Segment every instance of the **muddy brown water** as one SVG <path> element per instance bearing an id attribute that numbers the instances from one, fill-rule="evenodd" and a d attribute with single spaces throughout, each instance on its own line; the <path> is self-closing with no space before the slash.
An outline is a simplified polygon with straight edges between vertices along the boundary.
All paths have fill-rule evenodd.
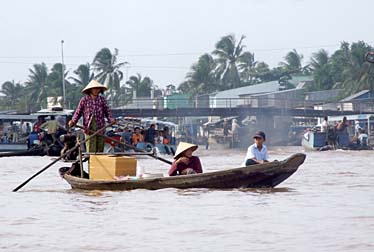
<path id="1" fill-rule="evenodd" d="M 328 151 L 326 152 L 307 152 L 307 160 L 294 175 L 275 189 L 253 190 L 218 190 L 196 189 L 185 190 L 167 189 L 156 191 L 138 190 L 121 192 L 79 191 L 70 189 L 69 185 L 58 176 L 58 168 L 67 164 L 60 163 L 50 168 L 29 183 L 16 194 L 10 191 L 52 160 L 50 157 L 18 157 L 0 158 L 0 251 L 179 251 L 374 251 L 374 151 Z M 196 152 L 201 158 L 205 171 L 210 171 L 231 168 L 240 165 L 245 155 L 245 151 L 204 150 L 200 149 Z M 169 166 L 159 161 L 143 157 L 138 162 L 147 172 L 166 173 Z M 296 152 L 304 152 L 300 147 L 269 147 L 271 159 L 280 160 Z"/>

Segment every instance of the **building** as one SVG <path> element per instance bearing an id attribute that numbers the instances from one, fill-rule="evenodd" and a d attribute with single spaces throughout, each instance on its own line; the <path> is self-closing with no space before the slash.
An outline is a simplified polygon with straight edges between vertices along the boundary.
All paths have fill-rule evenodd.
<path id="1" fill-rule="evenodd" d="M 213 94 L 209 96 L 210 104 L 210 108 L 223 108 L 236 107 L 241 104 L 240 99 L 241 101 L 240 95 L 247 95 L 262 94 L 274 92 L 279 90 L 280 85 L 278 81 L 269 82 L 253 85 L 227 90 L 221 91 Z"/>

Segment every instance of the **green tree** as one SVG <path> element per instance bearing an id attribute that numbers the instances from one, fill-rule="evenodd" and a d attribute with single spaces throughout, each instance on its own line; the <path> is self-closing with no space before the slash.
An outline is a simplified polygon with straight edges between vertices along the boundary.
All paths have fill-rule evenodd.
<path id="1" fill-rule="evenodd" d="M 324 90 L 331 89 L 334 84 L 333 79 L 331 73 L 330 59 L 327 51 L 323 49 L 322 49 L 317 52 L 313 53 L 312 56 L 310 64 L 310 69 L 311 69 L 314 81 L 314 90 Z"/>
<path id="2" fill-rule="evenodd" d="M 19 83 L 15 83 L 15 81 L 13 80 L 11 81 L 7 81 L 2 84 L 2 89 L 0 92 L 4 94 L 6 99 L 6 103 L 12 107 L 10 108 L 14 108 L 14 106 L 20 102 L 22 97 L 24 96 L 24 87 Z"/>
<path id="3" fill-rule="evenodd" d="M 299 54 L 294 48 L 292 51 L 288 52 L 284 58 L 285 61 L 279 63 L 281 64 L 278 64 L 286 70 L 284 71 L 286 71 L 293 74 L 298 74 L 302 73 L 303 69 L 302 64 L 303 55 Z"/>
<path id="4" fill-rule="evenodd" d="M 220 90 L 219 82 L 216 77 L 214 71 L 216 68 L 216 64 L 214 58 L 209 54 L 205 54 L 199 57 L 198 62 L 192 65 L 191 70 L 186 76 L 186 81 L 181 84 L 178 89 L 184 93 L 189 93 L 193 97 L 199 94 L 204 94 L 209 93 Z"/>
<path id="5" fill-rule="evenodd" d="M 42 107 L 46 107 L 46 99 L 48 95 L 48 88 L 49 90 L 48 81 L 48 69 L 45 63 L 40 64 L 34 64 L 33 67 L 29 69 L 29 73 L 30 72 L 28 81 L 26 83 L 26 92 L 28 95 L 28 100 L 32 111 L 38 110 Z"/>
<path id="6" fill-rule="evenodd" d="M 75 77 L 69 77 L 69 80 L 71 80 L 71 85 L 69 89 L 67 91 L 68 103 L 77 104 L 79 100 L 82 95 L 81 90 L 94 78 L 94 74 L 91 70 L 90 63 L 85 63 L 87 64 L 83 64 L 79 65 L 77 69 L 72 72 L 77 76 Z"/>
<path id="7" fill-rule="evenodd" d="M 122 62 L 118 63 L 118 55 L 119 51 L 115 48 L 113 54 L 108 48 L 104 48 L 97 52 L 95 56 L 92 64 L 94 72 L 96 73 L 94 78 L 103 84 L 107 86 L 110 92 L 111 96 L 115 95 L 115 92 L 118 92 L 120 89 L 120 83 L 123 78 L 123 72 L 119 69 L 129 62 Z"/>
<path id="8" fill-rule="evenodd" d="M 58 103 L 57 98 L 59 97 L 63 97 L 63 91 L 62 72 L 63 68 L 61 63 L 55 63 L 52 67 L 48 75 L 47 81 L 48 85 L 48 97 L 55 97 L 55 101 L 53 102 Z M 68 71 L 64 71 L 64 78 L 65 78 L 64 82 L 65 88 L 65 94 L 67 100 L 68 95 L 68 91 L 71 90 L 71 85 L 69 81 L 67 79 Z M 62 103 L 59 105 L 63 105 Z"/>
<path id="9" fill-rule="evenodd" d="M 242 43 L 245 37 L 246 36 L 241 36 L 237 44 L 234 35 L 228 35 L 221 38 L 216 44 L 213 53 L 216 57 L 217 66 L 216 73 L 220 78 L 222 82 L 224 89 L 229 89 L 239 87 L 241 86 L 241 82 L 238 69 L 239 58 L 241 57 L 243 52 L 244 46 Z"/>
<path id="10" fill-rule="evenodd" d="M 257 61 L 255 61 L 255 58 L 253 53 L 247 51 L 240 55 L 238 59 L 238 68 L 240 72 L 240 77 L 243 83 L 247 83 L 245 84 L 250 85 L 254 84 L 254 79 L 256 74 L 255 70 L 256 64 L 257 66 Z"/>
<path id="11" fill-rule="evenodd" d="M 128 81 L 125 83 L 129 85 L 133 92 L 135 91 L 137 97 L 150 97 L 151 95 L 151 90 L 153 85 L 153 81 L 148 77 L 146 77 L 142 78 L 141 74 L 137 73 L 136 75 L 130 77 Z"/>
<path id="12" fill-rule="evenodd" d="M 357 43 L 352 43 L 349 49 L 349 54 L 347 55 L 348 61 L 344 68 L 343 73 L 344 80 L 337 86 L 344 88 L 344 94 L 348 95 L 367 89 L 374 91 L 374 68 L 373 64 L 365 61 L 365 55 L 368 51 L 373 50 L 371 46 L 362 41 L 355 42 Z"/>

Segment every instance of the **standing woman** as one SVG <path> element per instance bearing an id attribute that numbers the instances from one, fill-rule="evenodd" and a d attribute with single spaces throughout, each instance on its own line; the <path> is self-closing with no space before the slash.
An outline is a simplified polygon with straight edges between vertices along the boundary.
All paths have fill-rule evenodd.
<path id="1" fill-rule="evenodd" d="M 91 134 L 101 128 L 105 127 L 105 117 L 111 123 L 115 123 L 115 121 L 111 114 L 110 110 L 104 96 L 100 95 L 108 89 L 105 86 L 93 79 L 81 92 L 86 95 L 82 97 L 74 114 L 72 118 L 69 122 L 69 126 L 72 127 L 77 123 L 81 116 L 83 116 L 83 125 L 85 129 L 85 134 L 86 138 Z M 103 152 L 104 148 L 104 137 L 100 135 L 97 135 L 87 141 L 86 142 L 86 150 L 89 152 Z M 106 132 L 102 132 L 103 135 Z"/>

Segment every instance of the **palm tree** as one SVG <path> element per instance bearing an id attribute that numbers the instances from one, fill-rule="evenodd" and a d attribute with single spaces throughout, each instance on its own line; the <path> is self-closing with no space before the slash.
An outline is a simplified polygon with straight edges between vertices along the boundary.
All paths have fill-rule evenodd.
<path id="1" fill-rule="evenodd" d="M 242 42 L 245 36 L 241 36 L 237 44 L 234 35 L 228 35 L 221 38 L 215 45 L 216 49 L 212 53 L 218 58 L 216 59 L 217 65 L 216 73 L 220 78 L 224 85 L 225 89 L 235 88 L 241 86 L 241 82 L 239 74 L 237 65 L 240 57 L 241 57 L 244 46 L 243 47 Z"/>
<path id="2" fill-rule="evenodd" d="M 13 80 L 11 81 L 7 81 L 2 84 L 2 89 L 0 92 L 4 94 L 6 96 L 7 102 L 13 109 L 13 106 L 17 104 L 23 96 L 24 93 L 23 92 L 24 87 L 19 83 L 15 83 L 15 81 Z"/>
<path id="3" fill-rule="evenodd" d="M 79 65 L 77 69 L 72 72 L 77 76 L 75 77 L 69 77 L 69 78 L 72 82 L 70 86 L 67 90 L 68 104 L 74 103 L 72 104 L 77 104 L 79 100 L 82 95 L 81 90 L 94 78 L 94 74 L 91 70 L 90 63 L 85 63 L 87 64 L 83 64 Z"/>
<path id="4" fill-rule="evenodd" d="M 198 94 L 204 94 L 209 93 L 220 90 L 220 88 L 218 84 L 219 82 L 215 76 L 214 71 L 216 68 L 216 64 L 213 58 L 210 54 L 205 54 L 200 56 L 198 62 L 193 65 L 190 72 L 186 76 L 187 80 L 180 85 L 178 89 L 185 93 L 190 93 L 192 98 Z"/>
<path id="5" fill-rule="evenodd" d="M 255 68 L 257 64 L 257 61 L 255 61 L 254 54 L 250 52 L 244 52 L 238 59 L 238 68 L 240 71 L 240 76 L 242 81 L 249 84 L 249 85 L 254 84 L 253 81 L 255 73 Z"/>
<path id="6" fill-rule="evenodd" d="M 150 97 L 151 93 L 151 90 L 153 85 L 153 81 L 148 77 L 146 77 L 142 78 L 141 74 L 137 73 L 137 75 L 131 76 L 127 82 L 126 82 L 135 93 L 137 97 Z"/>
<path id="7" fill-rule="evenodd" d="M 48 91 L 48 96 L 52 96 L 55 97 L 56 102 L 57 101 L 57 97 L 61 97 L 63 95 L 63 91 L 62 72 L 63 68 L 61 63 L 55 63 L 52 67 L 48 75 L 48 79 L 47 80 L 49 88 Z M 67 70 L 64 74 L 64 79 L 65 77 L 64 83 L 66 87 L 66 91 L 70 89 L 70 83 L 67 79 L 68 72 Z"/>
<path id="8" fill-rule="evenodd" d="M 92 71 L 91 73 L 91 68 L 89 63 L 85 63 L 87 64 L 82 64 L 78 66 L 78 67 L 74 72 L 75 75 L 77 75 L 77 77 L 69 77 L 69 79 L 73 81 L 73 85 L 74 84 L 81 87 L 82 88 L 90 82 L 94 77 L 94 73 Z"/>
<path id="9" fill-rule="evenodd" d="M 322 49 L 317 52 L 312 54 L 311 62 L 310 64 L 310 68 L 312 72 L 314 81 L 314 90 L 324 90 L 331 89 L 331 88 L 334 84 L 330 71 L 330 59 L 327 51 L 323 49 Z"/>
<path id="10" fill-rule="evenodd" d="M 295 74 L 302 73 L 303 67 L 302 68 L 302 63 L 303 55 L 299 54 L 294 48 L 292 51 L 288 52 L 286 56 L 284 57 L 285 61 L 280 63 L 279 65 L 285 69 L 287 71 L 292 74 Z"/>
<path id="11" fill-rule="evenodd" d="M 48 88 L 49 90 L 48 81 L 48 69 L 45 63 L 40 63 L 42 64 L 34 64 L 32 68 L 29 69 L 30 73 L 29 75 L 29 79 L 26 83 L 26 88 L 28 95 L 28 99 L 32 110 L 36 109 L 40 109 L 41 107 L 46 105 L 46 98 L 48 95 Z"/>
<path id="12" fill-rule="evenodd" d="M 371 46 L 362 41 L 351 44 L 349 51 L 348 61 L 343 71 L 343 75 L 345 78 L 341 85 L 345 90 L 345 94 L 349 95 L 358 92 L 362 90 L 367 89 L 374 91 L 374 66 L 370 63 L 365 61 L 364 55 L 369 51 L 372 50 Z"/>
<path id="13" fill-rule="evenodd" d="M 113 95 L 120 90 L 120 83 L 123 78 L 123 72 L 119 70 L 123 66 L 129 62 L 123 62 L 117 63 L 118 59 L 118 49 L 115 48 L 113 53 L 107 48 L 102 48 L 95 56 L 92 64 L 94 72 L 96 72 L 95 79 L 107 86 L 110 92 L 111 96 L 115 96 Z"/>

